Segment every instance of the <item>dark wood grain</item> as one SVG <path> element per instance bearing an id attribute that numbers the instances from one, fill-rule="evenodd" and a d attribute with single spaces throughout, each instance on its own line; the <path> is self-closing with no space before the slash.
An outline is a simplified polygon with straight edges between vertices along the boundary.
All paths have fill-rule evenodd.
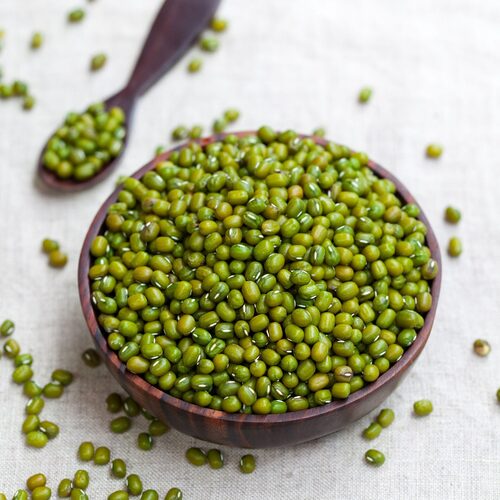
<path id="1" fill-rule="evenodd" d="M 72 179 L 61 179 L 43 165 L 42 159 L 45 152 L 45 146 L 38 160 L 37 173 L 42 182 L 51 189 L 66 192 L 72 192 L 84 190 L 95 185 L 108 177 L 118 164 L 127 145 L 132 125 L 132 114 L 137 98 L 144 93 L 175 64 L 197 39 L 200 34 L 213 16 L 221 0 L 166 0 L 160 9 L 152 25 L 134 69 L 127 84 L 121 91 L 104 101 L 107 108 L 114 106 L 120 106 L 124 110 L 126 117 L 126 128 L 127 132 L 122 152 L 102 169 L 97 175 L 83 182 L 79 182 Z"/>
<path id="2" fill-rule="evenodd" d="M 297 444 L 318 438 L 339 430 L 367 414 L 383 402 L 404 378 L 422 351 L 430 335 L 438 303 L 441 281 L 441 258 L 437 240 L 425 214 L 421 211 L 420 218 L 428 228 L 427 244 L 439 266 L 439 271 L 432 283 L 433 302 L 430 311 L 426 314 L 424 326 L 419 332 L 415 341 L 398 362 L 373 382 L 353 394 L 345 401 L 336 401 L 326 405 L 302 411 L 263 416 L 255 415 L 231 414 L 194 405 L 173 397 L 151 385 L 142 378 L 127 371 L 115 352 L 110 349 L 98 324 L 96 314 L 90 302 L 90 287 L 88 272 L 90 264 L 89 250 L 92 239 L 101 232 L 108 206 L 115 201 L 119 192 L 118 187 L 104 203 L 95 217 L 86 236 L 80 256 L 78 276 L 81 305 L 91 335 L 110 372 L 127 392 L 144 407 L 161 420 L 182 432 L 204 440 L 227 445 L 248 448 L 264 448 Z M 406 203 L 418 203 L 404 185 L 388 171 L 371 160 L 369 166 L 380 176 L 392 180 L 396 186 L 398 196 Z M 132 177 L 139 178 L 154 167 L 158 161 L 166 160 L 179 147 L 163 153 L 135 173 Z M 223 137 L 223 134 L 199 140 L 200 144 L 205 145 Z M 237 136 L 245 136 L 256 132 L 238 132 Z M 326 140 L 313 138 L 325 146 Z"/>

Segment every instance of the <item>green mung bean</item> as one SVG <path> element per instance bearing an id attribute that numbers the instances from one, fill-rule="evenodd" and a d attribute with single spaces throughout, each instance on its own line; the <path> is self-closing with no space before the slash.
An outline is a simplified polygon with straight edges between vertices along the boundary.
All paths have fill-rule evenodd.
<path id="1" fill-rule="evenodd" d="M 374 439 L 379 436 L 382 430 L 382 425 L 377 422 L 373 422 L 363 431 L 363 435 L 366 439 L 370 440 Z"/>
<path id="2" fill-rule="evenodd" d="M 377 417 L 377 422 L 380 426 L 384 428 L 389 427 L 392 423 L 395 417 L 394 411 L 390 409 L 386 408 L 385 408 L 380 411 L 380 412 Z"/>
<path id="3" fill-rule="evenodd" d="M 71 491 L 70 496 L 71 500 L 88 500 L 88 495 L 82 490 L 78 488 L 72 488 Z"/>
<path id="4" fill-rule="evenodd" d="M 190 73 L 196 73 L 200 71 L 202 67 L 203 63 L 202 59 L 200 58 L 193 58 L 188 64 L 187 68 Z"/>
<path id="5" fill-rule="evenodd" d="M 85 490 L 88 487 L 89 483 L 89 476 L 88 471 L 81 469 L 80 469 L 75 472 L 73 480 L 73 487 Z"/>
<path id="6" fill-rule="evenodd" d="M 126 476 L 127 470 L 126 463 L 121 459 L 115 459 L 112 461 L 112 465 L 111 470 L 114 477 L 119 478 L 125 478 Z"/>
<path id="7" fill-rule="evenodd" d="M 127 491 L 123 490 L 117 490 L 109 495 L 107 498 L 109 499 L 107 500 L 128 500 L 129 498 L 129 494 Z"/>
<path id="8" fill-rule="evenodd" d="M 159 495 L 157 491 L 156 490 L 148 489 L 143 492 L 141 496 L 141 500 L 157 500 L 159 499 Z"/>
<path id="9" fill-rule="evenodd" d="M 52 492 L 50 488 L 46 486 L 39 486 L 32 491 L 31 498 L 33 500 L 48 500 L 52 497 Z"/>
<path id="10" fill-rule="evenodd" d="M 35 50 L 40 48 L 42 46 L 43 42 L 43 35 L 39 32 L 34 32 L 32 36 L 30 42 L 30 47 Z"/>
<path id="11" fill-rule="evenodd" d="M 41 473 L 36 473 L 38 474 L 34 474 L 27 479 L 26 484 L 26 485 L 30 491 L 32 491 L 36 488 L 38 487 L 42 487 L 46 485 L 47 480 L 45 475 Z"/>
<path id="12" fill-rule="evenodd" d="M 12 377 L 13 381 L 17 384 L 23 384 L 29 380 L 30 380 L 33 375 L 33 371 L 29 365 L 19 365 L 13 372 Z"/>
<path id="13" fill-rule="evenodd" d="M 461 240 L 457 237 L 453 237 L 449 239 L 448 248 L 448 254 L 452 257 L 458 257 L 462 252 L 462 245 Z"/>
<path id="14" fill-rule="evenodd" d="M 60 247 L 59 243 L 55 240 L 47 238 L 45 238 L 42 242 L 42 251 L 47 254 L 51 252 L 51 251 L 58 250 Z"/>
<path id="15" fill-rule="evenodd" d="M 105 65 L 107 61 L 107 55 L 103 53 L 99 53 L 91 57 L 90 66 L 91 71 L 97 71 L 103 68 Z"/>
<path id="16" fill-rule="evenodd" d="M 226 30 L 228 26 L 228 21 L 224 19 L 215 17 L 210 21 L 210 27 L 213 31 L 218 32 L 222 32 Z"/>
<path id="17" fill-rule="evenodd" d="M 149 423 L 148 431 L 151 436 L 161 436 L 163 435 L 170 430 L 169 426 L 158 420 L 154 420 Z"/>
<path id="18" fill-rule="evenodd" d="M 207 463 L 207 458 L 206 454 L 199 448 L 193 447 L 187 450 L 185 454 L 186 458 L 192 465 L 199 466 L 203 465 Z"/>
<path id="19" fill-rule="evenodd" d="M 63 267 L 67 264 L 68 258 L 66 254 L 59 250 L 54 250 L 48 253 L 49 261 L 50 266 L 57 268 Z"/>
<path id="20" fill-rule="evenodd" d="M 132 423 L 130 419 L 131 418 L 129 418 L 125 416 L 121 416 L 114 419 L 110 422 L 110 428 L 111 432 L 115 433 L 119 433 L 119 434 L 127 432 L 130 428 Z"/>
<path id="21" fill-rule="evenodd" d="M 141 409 L 137 402 L 132 399 L 131 397 L 127 397 L 123 402 L 123 409 L 126 414 L 130 417 L 134 417 L 138 416 L 141 412 Z"/>
<path id="22" fill-rule="evenodd" d="M 40 431 L 32 431 L 26 434 L 26 444 L 31 447 L 40 448 L 41 448 L 45 447 L 48 441 L 48 438 L 46 434 Z"/>
<path id="23" fill-rule="evenodd" d="M 28 434 L 30 432 L 38 430 L 40 425 L 40 420 L 38 416 L 36 415 L 28 415 L 25 419 L 22 425 L 22 431 L 24 434 Z"/>
<path id="24" fill-rule="evenodd" d="M 73 10 L 68 13 L 68 21 L 71 23 L 75 23 L 79 22 L 83 20 L 85 16 L 85 12 L 83 9 L 79 8 Z"/>
<path id="25" fill-rule="evenodd" d="M 110 452 L 109 448 L 103 446 L 95 449 L 95 453 L 93 458 L 94 464 L 99 465 L 106 465 L 109 463 L 110 459 Z"/>
<path id="26" fill-rule="evenodd" d="M 101 363 L 101 359 L 99 355 L 95 349 L 91 348 L 89 348 L 82 353 L 81 357 L 84 363 L 88 366 L 92 368 L 99 366 Z"/>
<path id="27" fill-rule="evenodd" d="M 358 101 L 363 104 L 368 102 L 370 99 L 372 95 L 373 90 L 369 87 L 363 87 L 359 92 L 358 97 Z"/>
<path id="28" fill-rule="evenodd" d="M 6 337 L 11 335 L 13 334 L 15 330 L 15 326 L 14 322 L 8 319 L 5 319 L 0 326 L 0 334 L 2 337 Z"/>
<path id="29" fill-rule="evenodd" d="M 479 356 L 483 357 L 487 356 L 490 352 L 491 351 L 491 347 L 488 341 L 483 339 L 478 339 L 474 341 L 473 345 L 473 349 L 475 353 Z"/>
<path id="30" fill-rule="evenodd" d="M 143 490 L 143 486 L 142 482 L 140 478 L 137 474 L 132 474 L 127 477 L 127 478 L 126 482 L 128 491 L 131 495 L 136 496 L 141 494 Z"/>
<path id="31" fill-rule="evenodd" d="M 457 224 L 460 220 L 461 218 L 461 214 L 460 210 L 454 207 L 450 206 L 447 206 L 445 210 L 445 214 L 444 216 L 446 221 L 453 224 Z"/>
<path id="32" fill-rule="evenodd" d="M 106 399 L 106 403 L 108 412 L 113 413 L 117 413 L 122 410 L 123 405 L 123 401 L 121 396 L 117 393 L 110 393 Z"/>
<path id="33" fill-rule="evenodd" d="M 426 154 L 428 158 L 436 159 L 440 157 L 442 155 L 443 149 L 441 145 L 434 143 L 427 145 L 426 152 Z"/>
<path id="34" fill-rule="evenodd" d="M 72 482 L 70 479 L 66 478 L 60 481 L 57 492 L 59 497 L 63 498 L 67 498 L 70 497 L 71 493 L 72 486 Z"/>
<path id="35" fill-rule="evenodd" d="M 183 496 L 182 492 L 179 488 L 173 487 L 167 491 L 167 493 L 165 497 L 165 500 L 182 500 Z"/>
<path id="36" fill-rule="evenodd" d="M 321 138 L 325 137 L 326 133 L 326 131 L 323 127 L 319 127 L 315 129 L 314 129 L 312 133 L 313 136 L 317 137 L 321 137 Z"/>
<path id="37" fill-rule="evenodd" d="M 95 452 L 94 446 L 92 442 L 87 441 L 81 443 L 78 450 L 78 458 L 82 461 L 87 462 L 93 460 Z"/>
<path id="38" fill-rule="evenodd" d="M 71 384 L 73 380 L 73 375 L 70 371 L 62 369 L 56 369 L 58 370 L 54 370 L 51 376 L 52 380 L 59 383 L 64 386 L 67 386 Z"/>
<path id="39" fill-rule="evenodd" d="M 17 490 L 12 498 L 12 500 L 28 500 L 29 496 L 27 491 L 23 489 L 18 489 L 20 490 Z"/>
<path id="40" fill-rule="evenodd" d="M 64 386 L 58 382 L 49 382 L 49 383 L 45 385 L 43 389 L 43 393 L 44 397 L 51 399 L 55 399 L 61 397 L 64 391 Z"/>
<path id="41" fill-rule="evenodd" d="M 379 451 L 374 449 L 371 449 L 366 451 L 365 455 L 365 459 L 367 463 L 371 465 L 378 466 L 382 465 L 385 461 L 385 457 L 383 453 Z"/>
<path id="42" fill-rule="evenodd" d="M 148 433 L 143 432 L 138 435 L 137 440 L 137 444 L 139 448 L 145 451 L 150 451 L 153 445 L 153 440 L 150 434 Z"/>
<path id="43" fill-rule="evenodd" d="M 429 400 L 424 399 L 422 400 L 416 401 L 413 406 L 414 412 L 417 416 L 426 416 L 433 412 L 433 405 L 431 401 Z"/>
<path id="44" fill-rule="evenodd" d="M 45 403 L 44 399 L 40 396 L 35 396 L 29 400 L 25 407 L 25 411 L 27 415 L 38 415 L 43 409 L 45 405 Z"/>
<path id="45" fill-rule="evenodd" d="M 240 471 L 247 474 L 250 473 L 254 472 L 256 465 L 256 461 L 254 456 L 250 454 L 249 454 L 242 456 L 239 463 L 239 467 Z"/>
<path id="46" fill-rule="evenodd" d="M 221 451 L 216 449 L 210 449 L 207 453 L 206 455 L 209 466 L 214 469 L 218 469 L 223 467 L 224 463 L 224 461 L 223 456 Z"/>
<path id="47" fill-rule="evenodd" d="M 46 420 L 40 422 L 39 426 L 39 430 L 45 433 L 49 439 L 53 439 L 59 435 L 60 430 L 58 425 L 50 421 Z"/>
<path id="48" fill-rule="evenodd" d="M 204 51 L 209 52 L 214 52 L 218 49 L 219 45 L 219 41 L 216 38 L 207 36 L 201 38 L 199 43 L 199 47 Z"/>
<path id="49" fill-rule="evenodd" d="M 233 108 L 228 108 L 224 113 L 224 117 L 226 121 L 231 123 L 236 121 L 239 117 L 240 113 L 237 109 Z"/>

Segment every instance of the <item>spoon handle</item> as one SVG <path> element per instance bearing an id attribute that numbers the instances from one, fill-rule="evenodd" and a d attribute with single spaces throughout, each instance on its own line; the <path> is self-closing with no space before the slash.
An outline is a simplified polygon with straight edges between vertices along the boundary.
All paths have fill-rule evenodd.
<path id="1" fill-rule="evenodd" d="M 138 60 L 124 92 L 130 97 L 135 97 L 144 93 L 167 71 L 173 66 L 188 49 L 207 25 L 209 21 L 213 16 L 221 0 L 166 0 L 160 9 L 147 37 Z"/>

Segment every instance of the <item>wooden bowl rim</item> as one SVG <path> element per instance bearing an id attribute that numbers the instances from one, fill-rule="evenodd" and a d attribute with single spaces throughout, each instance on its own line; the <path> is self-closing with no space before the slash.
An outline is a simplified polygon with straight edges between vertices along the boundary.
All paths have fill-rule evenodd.
<path id="1" fill-rule="evenodd" d="M 436 313 L 442 277 L 441 258 L 437 239 L 424 212 L 405 186 L 391 173 L 375 162 L 370 160 L 368 165 L 378 176 L 389 179 L 395 184 L 398 196 L 406 203 L 413 203 L 420 207 L 419 219 L 427 226 L 426 240 L 433 258 L 438 264 L 438 273 L 432 283 L 431 291 L 433 299 L 431 308 L 426 314 L 424 324 L 413 344 L 406 350 L 401 358 L 374 382 L 368 384 L 342 401 L 333 401 L 329 404 L 295 412 L 288 412 L 281 414 L 255 415 L 238 413 L 234 414 L 199 406 L 172 396 L 149 383 L 143 378 L 126 370 L 125 364 L 120 361 L 116 352 L 110 349 L 100 328 L 90 300 L 90 282 L 88 278 L 88 272 L 90 264 L 90 246 L 93 238 L 99 234 L 105 219 L 108 207 L 115 202 L 121 187 L 117 186 L 101 206 L 93 220 L 86 235 L 79 258 L 78 275 L 79 292 L 82 309 L 89 331 L 95 343 L 100 349 L 102 355 L 106 356 L 125 380 L 127 385 L 132 385 L 147 398 L 151 397 L 162 401 L 167 405 L 190 414 L 227 423 L 270 424 L 303 421 L 330 414 L 342 408 L 347 409 L 367 397 L 380 390 L 382 386 L 395 378 L 401 377 L 421 353 L 429 337 Z M 257 131 L 241 131 L 237 132 L 217 134 L 179 145 L 157 156 L 129 177 L 139 178 L 155 167 L 158 162 L 167 160 L 172 153 L 183 148 L 190 142 L 196 142 L 203 146 L 220 140 L 229 135 L 244 136 L 255 135 Z M 315 142 L 324 146 L 330 141 L 315 136 L 300 134 L 300 138 L 313 138 Z"/>

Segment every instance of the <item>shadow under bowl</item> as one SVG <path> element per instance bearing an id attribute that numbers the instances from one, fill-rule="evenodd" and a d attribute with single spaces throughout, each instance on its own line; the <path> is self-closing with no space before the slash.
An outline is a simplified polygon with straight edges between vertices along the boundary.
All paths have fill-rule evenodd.
<path id="1" fill-rule="evenodd" d="M 115 352 L 109 348 L 105 336 L 98 323 L 96 313 L 91 303 L 91 293 L 88 273 L 91 262 L 89 248 L 94 237 L 102 233 L 108 207 L 115 202 L 121 188 L 116 188 L 101 207 L 90 226 L 81 251 L 78 273 L 79 291 L 82 309 L 91 335 L 98 351 L 110 372 L 129 395 L 156 417 L 179 431 L 203 440 L 226 445 L 247 448 L 264 448 L 298 444 L 325 436 L 341 429 L 364 416 L 382 403 L 394 390 L 403 379 L 422 351 L 430 335 L 437 307 L 441 282 L 441 262 L 438 242 L 425 214 L 421 211 L 419 218 L 428 228 L 426 239 L 433 258 L 437 261 L 440 270 L 432 283 L 431 291 L 433 298 L 432 306 L 425 316 L 425 321 L 414 342 L 405 352 L 401 359 L 375 381 L 349 396 L 348 399 L 301 411 L 264 415 L 232 414 L 195 405 L 174 397 L 149 383 L 143 378 L 128 371 Z M 380 177 L 390 179 L 396 186 L 397 194 L 404 203 L 416 203 L 414 198 L 403 184 L 389 172 L 375 162 L 369 161 L 369 167 Z M 159 155 L 130 177 L 140 178 L 160 161 L 167 160 L 171 153 L 183 147 L 183 145 Z M 203 146 L 224 138 L 224 133 L 197 141 Z M 233 133 L 238 136 L 255 135 L 254 131 Z M 315 137 L 317 143 L 326 145 L 326 140 Z"/>

